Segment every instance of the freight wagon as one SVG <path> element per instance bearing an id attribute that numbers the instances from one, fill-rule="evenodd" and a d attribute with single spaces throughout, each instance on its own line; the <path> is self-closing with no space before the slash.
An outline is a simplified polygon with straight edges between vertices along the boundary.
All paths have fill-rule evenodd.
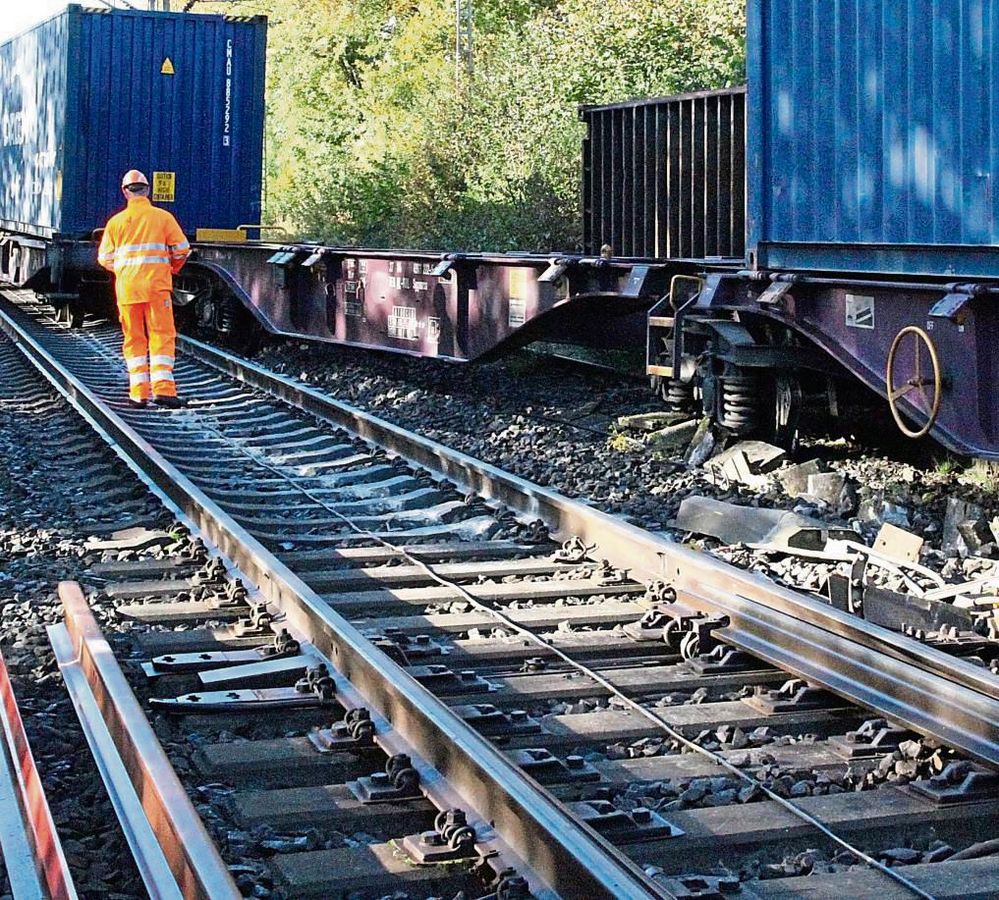
<path id="1" fill-rule="evenodd" d="M 705 275 L 681 296 L 666 299 L 649 312 L 649 367 L 669 375 L 669 396 L 683 400 L 693 393 L 720 422 L 738 431 L 764 426 L 787 434 L 792 432 L 804 389 L 833 385 L 843 371 L 885 397 L 900 430 L 914 438 L 930 433 L 951 449 L 977 457 L 999 458 L 999 364 L 996 296 L 999 291 L 999 198 L 992 187 L 998 180 L 999 5 L 993 0 L 913 0 L 904 4 L 863 0 L 820 4 L 807 0 L 748 0 L 747 253 L 742 271 Z"/>
<path id="2" fill-rule="evenodd" d="M 154 201 L 175 214 L 197 250 L 175 285 L 181 320 L 199 332 L 236 338 L 255 327 L 276 334 L 460 361 L 477 359 L 527 341 L 545 338 L 615 347 L 641 346 L 650 299 L 666 292 L 673 275 L 701 270 L 698 261 L 645 260 L 641 265 L 596 253 L 565 256 L 413 253 L 248 240 L 259 233 L 263 128 L 265 19 L 83 8 L 74 7 L 0 47 L 0 91 L 5 124 L 0 140 L 0 272 L 5 279 L 42 292 L 71 323 L 107 304 L 109 277 L 97 267 L 94 240 L 108 217 L 122 205 L 118 188 L 121 173 L 135 167 L 151 174 Z"/>
<path id="3" fill-rule="evenodd" d="M 153 199 L 168 208 L 192 231 L 204 228 L 233 229 L 260 221 L 263 131 L 265 19 L 93 10 L 71 5 L 61 13 L 0 46 L 0 266 L 9 280 L 37 286 L 62 305 L 75 302 L 104 280 L 96 266 L 92 236 L 123 203 L 119 190 L 121 173 L 141 165 L 151 178 Z"/>

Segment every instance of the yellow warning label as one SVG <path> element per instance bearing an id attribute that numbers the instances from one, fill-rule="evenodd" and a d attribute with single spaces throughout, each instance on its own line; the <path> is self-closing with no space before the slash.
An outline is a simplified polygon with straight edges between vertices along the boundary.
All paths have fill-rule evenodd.
<path id="1" fill-rule="evenodd" d="M 176 177 L 175 172 L 154 171 L 152 183 L 152 200 L 159 202 L 174 202 L 175 198 L 175 185 Z"/>
<path id="2" fill-rule="evenodd" d="M 161 68 L 161 74 L 166 75 L 174 75 L 175 73 L 174 65 L 169 57 L 166 57 L 163 62 Z"/>
<path id="3" fill-rule="evenodd" d="M 508 284 L 510 296 L 521 300 L 526 300 L 528 295 L 528 285 L 534 270 L 522 267 L 508 269 Z"/>

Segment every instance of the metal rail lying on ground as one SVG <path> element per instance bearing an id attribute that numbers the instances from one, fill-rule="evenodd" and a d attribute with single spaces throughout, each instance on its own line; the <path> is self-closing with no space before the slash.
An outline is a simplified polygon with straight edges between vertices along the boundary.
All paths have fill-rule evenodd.
<path id="1" fill-rule="evenodd" d="M 263 596 L 288 616 L 285 624 L 308 639 L 417 753 L 446 780 L 467 804 L 531 870 L 523 873 L 540 896 L 584 896 L 588 898 L 672 897 L 603 837 L 584 824 L 488 741 L 375 646 L 179 471 L 18 324 L 7 303 L 0 306 L 0 326 L 31 361 L 81 411 L 128 454 L 130 459 L 243 573 L 258 585 Z M 68 635 L 54 633 L 61 659 L 69 658 Z"/>
<path id="2" fill-rule="evenodd" d="M 48 634 L 69 693 L 147 890 L 155 898 L 204 898 L 208 900 L 237 900 L 241 895 L 157 739 L 101 631 L 78 584 L 65 581 L 58 586 L 65 613 L 65 624 L 49 625 Z"/>
<path id="3" fill-rule="evenodd" d="M 667 581 L 682 601 L 710 615 L 727 617 L 728 625 L 714 632 L 718 638 L 747 650 L 773 664 L 921 732 L 931 735 L 983 762 L 999 768 L 999 680 L 988 671 L 904 636 L 867 622 L 702 553 L 694 551 L 408 431 L 256 365 L 189 338 L 180 339 L 185 351 L 254 387 L 284 399 L 456 483 L 460 488 L 499 501 L 524 515 L 540 518 L 562 538 L 574 536 L 599 547 L 599 554 L 638 579 Z"/>
<path id="4" fill-rule="evenodd" d="M 0 750 L 0 847 L 11 892 L 17 900 L 75 900 L 77 895 L 26 735 L 5 661 L 0 654 L 0 726 L 3 738 Z"/>

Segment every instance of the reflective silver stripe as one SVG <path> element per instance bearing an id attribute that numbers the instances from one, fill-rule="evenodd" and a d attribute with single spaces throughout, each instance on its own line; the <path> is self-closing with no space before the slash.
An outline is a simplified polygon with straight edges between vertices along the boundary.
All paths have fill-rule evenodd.
<path id="1" fill-rule="evenodd" d="M 166 366 L 173 367 L 176 357 L 164 355 L 152 355 L 150 358 L 150 362 L 152 366 Z"/>
<path id="2" fill-rule="evenodd" d="M 147 361 L 147 356 L 142 356 L 140 357 L 136 357 L 126 358 L 126 363 L 130 371 L 145 365 Z"/>
<path id="3" fill-rule="evenodd" d="M 150 382 L 150 376 L 148 372 L 144 372 L 142 373 L 130 373 L 129 378 L 130 385 L 135 385 Z"/>
<path id="4" fill-rule="evenodd" d="M 190 247 L 190 243 L 186 240 L 179 243 L 167 245 L 171 251 L 185 250 Z"/>
<path id="5" fill-rule="evenodd" d="M 154 373 L 153 382 L 174 382 L 175 380 L 172 372 L 165 370 L 159 370 Z"/>
<path id="6" fill-rule="evenodd" d="M 155 250 L 166 252 L 168 248 L 167 243 L 145 243 L 143 244 L 127 244 L 116 247 L 116 253 L 125 253 Z"/>
<path id="7" fill-rule="evenodd" d="M 170 258 L 163 256 L 148 256 L 144 257 L 133 257 L 125 260 L 117 259 L 115 265 L 115 270 L 118 271 L 124 268 L 140 265 L 153 264 L 157 264 L 170 265 Z"/>
<path id="8" fill-rule="evenodd" d="M 99 254 L 99 261 L 108 262 L 114 259 L 116 254 L 113 251 L 109 253 Z"/>

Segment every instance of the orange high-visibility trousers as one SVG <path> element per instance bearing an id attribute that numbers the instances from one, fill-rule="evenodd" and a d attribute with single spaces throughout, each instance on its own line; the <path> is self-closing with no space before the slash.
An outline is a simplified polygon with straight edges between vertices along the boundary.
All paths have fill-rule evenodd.
<path id="1" fill-rule="evenodd" d="M 151 392 L 154 397 L 176 397 L 177 393 L 173 374 L 176 336 L 171 298 L 119 305 L 119 317 L 123 331 L 123 355 L 129 372 L 129 395 L 134 401 L 149 400 Z"/>

